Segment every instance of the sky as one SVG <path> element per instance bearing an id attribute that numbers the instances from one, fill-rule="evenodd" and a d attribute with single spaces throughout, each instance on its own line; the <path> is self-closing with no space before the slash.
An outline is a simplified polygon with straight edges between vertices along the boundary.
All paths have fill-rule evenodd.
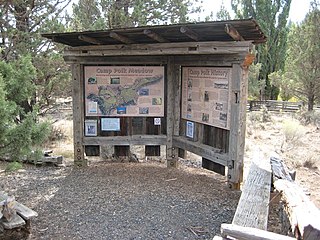
<path id="1" fill-rule="evenodd" d="M 289 18 L 292 22 L 300 22 L 302 21 L 309 10 L 311 0 L 292 0 L 290 9 Z M 222 2 L 224 2 L 224 5 L 229 12 L 229 14 L 233 12 L 231 8 L 231 0 L 202 0 L 205 11 L 202 17 L 200 17 L 200 20 L 204 20 L 204 17 L 210 15 L 211 11 L 213 11 L 214 15 L 213 14 L 214 18 L 216 16 L 216 12 L 220 10 L 220 5 L 221 7 Z"/>
<path id="2" fill-rule="evenodd" d="M 224 5 L 229 12 L 229 14 L 233 12 L 231 8 L 231 0 L 200 0 L 204 3 L 202 4 L 204 11 L 201 15 L 196 15 L 191 17 L 194 18 L 200 21 L 204 21 L 206 16 L 209 16 L 211 12 L 213 12 L 213 16 L 216 17 L 216 12 L 220 10 L 221 3 L 224 2 Z M 311 0 L 292 0 L 291 5 L 289 16 L 289 18 L 292 22 L 297 23 L 301 22 L 302 21 L 309 10 Z M 71 12 L 72 7 L 71 9 L 72 4 L 70 4 L 67 11 Z M 72 0 L 73 3 L 77 3 L 79 1 L 77 0 Z"/>

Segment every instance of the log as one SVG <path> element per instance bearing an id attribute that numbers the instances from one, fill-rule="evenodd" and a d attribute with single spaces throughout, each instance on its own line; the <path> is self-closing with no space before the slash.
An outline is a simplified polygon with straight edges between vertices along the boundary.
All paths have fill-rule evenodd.
<path id="1" fill-rule="evenodd" d="M 255 156 L 249 170 L 248 176 L 242 190 L 242 193 L 232 223 L 239 226 L 247 227 L 251 227 L 260 229 L 265 230 L 267 229 L 268 216 L 269 208 L 270 190 L 271 186 L 271 173 L 270 164 L 263 158 L 259 156 Z"/>
<path id="2" fill-rule="evenodd" d="M 244 227 L 231 224 L 222 224 L 221 227 L 221 234 L 223 238 L 230 237 L 235 238 L 239 240 L 249 240 L 247 239 L 254 240 L 293 240 L 295 239 L 287 236 L 286 236 L 263 230 L 249 227 Z"/>
<path id="3" fill-rule="evenodd" d="M 287 206 L 287 212 L 291 225 L 292 230 L 297 238 L 301 238 L 305 240 L 309 240 L 320 239 L 320 211 L 311 201 L 305 194 L 301 187 L 294 182 L 289 181 L 284 179 L 279 179 L 274 182 L 274 186 L 277 191 L 282 192 L 282 198 Z"/>

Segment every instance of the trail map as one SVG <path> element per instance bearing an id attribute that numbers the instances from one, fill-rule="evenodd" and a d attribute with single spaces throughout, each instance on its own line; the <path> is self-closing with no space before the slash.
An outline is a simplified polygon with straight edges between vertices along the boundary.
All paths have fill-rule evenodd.
<path id="1" fill-rule="evenodd" d="M 86 109 L 86 116 L 139 116 L 160 117 L 164 116 L 164 67 L 158 66 L 143 66 L 139 67 L 133 66 L 85 66 L 85 87 Z"/>

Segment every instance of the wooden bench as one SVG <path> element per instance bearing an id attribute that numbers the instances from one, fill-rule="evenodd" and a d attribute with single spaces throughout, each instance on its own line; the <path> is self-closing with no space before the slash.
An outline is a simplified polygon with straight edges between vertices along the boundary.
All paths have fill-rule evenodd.
<path id="1" fill-rule="evenodd" d="M 3 216 L 1 212 L 0 213 L 0 232 L 5 232 L 6 230 L 10 230 L 23 228 L 27 233 L 30 233 L 31 229 L 31 219 L 39 215 L 36 212 L 22 204 L 16 201 L 14 203 L 14 208 L 16 212 L 16 213 L 10 221 L 7 221 Z M 5 194 L 0 192 L 0 202 L 1 202 L 7 199 L 9 197 Z"/>

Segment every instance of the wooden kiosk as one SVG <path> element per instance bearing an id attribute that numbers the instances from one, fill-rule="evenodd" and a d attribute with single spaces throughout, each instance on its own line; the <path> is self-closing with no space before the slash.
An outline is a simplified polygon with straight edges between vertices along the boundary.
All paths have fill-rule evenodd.
<path id="1" fill-rule="evenodd" d="M 166 146 L 167 166 L 176 166 L 178 157 L 184 157 L 184 151 L 189 151 L 201 156 L 203 167 L 227 176 L 229 188 L 239 188 L 243 174 L 243 157 L 244 153 L 248 66 L 252 63 L 254 57 L 251 52 L 253 44 L 265 43 L 266 39 L 255 20 L 250 19 L 239 20 L 142 27 L 96 31 L 42 34 L 53 41 L 67 45 L 64 54 L 65 61 L 71 65 L 73 80 L 74 155 L 75 165 L 86 166 L 85 154 L 99 155 L 101 146 L 108 146 L 116 156 L 130 155 L 130 145 L 144 145 L 146 155 L 160 155 L 160 145 Z"/>

